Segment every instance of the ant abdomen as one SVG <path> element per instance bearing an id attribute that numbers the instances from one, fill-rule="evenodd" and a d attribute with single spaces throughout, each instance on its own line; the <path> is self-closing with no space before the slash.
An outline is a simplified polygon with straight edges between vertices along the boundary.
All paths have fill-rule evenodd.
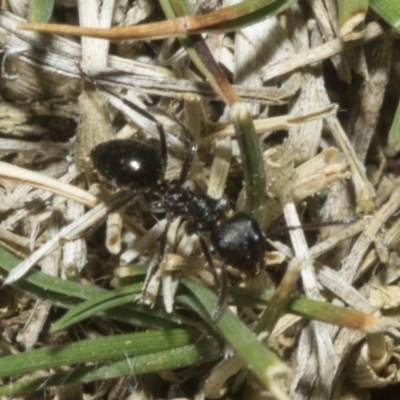
<path id="1" fill-rule="evenodd" d="M 98 171 L 98 173 L 114 186 L 124 189 L 135 190 L 145 190 L 151 188 L 160 179 L 162 168 L 159 154 L 156 150 L 137 140 L 131 139 L 123 139 L 104 142 L 96 146 L 91 152 L 91 157 L 94 168 Z"/>

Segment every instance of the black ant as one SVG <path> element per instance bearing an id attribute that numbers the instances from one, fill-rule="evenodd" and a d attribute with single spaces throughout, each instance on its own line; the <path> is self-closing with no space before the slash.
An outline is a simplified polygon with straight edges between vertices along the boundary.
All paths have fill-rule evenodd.
<path id="1" fill-rule="evenodd" d="M 91 157 L 93 165 L 100 175 L 113 185 L 119 188 L 130 191 L 134 194 L 150 192 L 159 196 L 167 215 L 167 224 L 161 237 L 158 260 L 161 261 L 165 253 L 167 242 L 167 233 L 172 219 L 179 216 L 187 220 L 191 223 L 193 230 L 199 237 L 201 248 L 210 267 L 219 291 L 219 299 L 212 317 L 217 318 L 221 311 L 225 296 L 227 283 L 225 267 L 229 265 L 241 270 L 249 276 L 255 276 L 261 267 L 265 267 L 265 238 L 256 220 L 244 212 L 239 212 L 228 218 L 224 210 L 226 202 L 222 199 L 216 200 L 204 193 L 192 191 L 184 186 L 197 148 L 193 141 L 189 152 L 183 164 L 179 179 L 175 180 L 164 179 L 168 157 L 165 133 L 161 124 L 153 117 L 146 112 L 141 110 L 156 123 L 159 132 L 161 149 L 160 153 L 146 144 L 135 139 L 113 140 L 101 143 L 91 150 Z M 218 277 L 211 253 L 203 236 L 204 233 L 210 233 L 211 242 L 223 261 L 221 282 Z M 183 126 L 186 135 L 191 139 L 190 132 Z"/>

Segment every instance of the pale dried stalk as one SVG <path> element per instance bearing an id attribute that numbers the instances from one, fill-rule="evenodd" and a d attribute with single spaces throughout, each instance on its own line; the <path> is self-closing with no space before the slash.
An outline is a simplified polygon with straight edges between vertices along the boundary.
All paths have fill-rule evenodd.
<path id="1" fill-rule="evenodd" d="M 319 258 L 325 253 L 335 248 L 340 242 L 355 236 L 359 233 L 363 231 L 367 223 L 366 219 L 361 219 L 348 226 L 341 229 L 333 235 L 324 240 L 319 242 L 309 249 L 311 258 Z"/>
<path id="2" fill-rule="evenodd" d="M 16 182 L 22 182 L 27 185 L 41 189 L 24 200 L 36 200 L 43 204 L 54 194 L 64 197 L 89 207 L 93 207 L 99 203 L 101 199 L 76 186 L 67 183 L 77 178 L 81 173 L 74 169 L 58 180 L 38 172 L 32 171 L 6 163 L 0 161 L 0 177 Z M 8 229 L 11 229 L 23 219 L 27 217 L 31 211 L 25 208 L 18 211 L 2 222 L 2 225 Z M 146 231 L 136 222 L 128 217 L 124 216 L 124 225 L 133 232 L 143 235 Z"/>
<path id="3" fill-rule="evenodd" d="M 270 17 L 256 24 L 242 29 L 237 32 L 235 36 L 234 67 L 234 83 L 243 86 L 261 88 L 263 83 L 259 71 L 263 65 L 272 62 L 286 58 L 295 54 L 293 46 L 280 25 L 276 17 Z M 301 83 L 301 78 L 300 74 L 295 74 L 285 79 L 280 88 L 275 88 L 278 97 L 281 91 L 281 97 L 289 97 L 296 93 Z M 260 103 L 253 103 L 251 110 L 252 115 L 259 116 Z M 249 60 L 252 60 L 252 68 L 247 67 Z"/>
<path id="4" fill-rule="evenodd" d="M 338 15 L 337 6 L 336 2 L 319 0 L 307 0 L 312 9 L 314 16 L 323 35 L 326 39 L 326 41 L 331 41 L 336 39 L 338 29 L 337 25 Z M 347 54 L 343 53 L 339 53 L 332 57 L 332 62 L 336 69 L 341 80 L 350 83 L 352 79 Z"/>
<path id="5" fill-rule="evenodd" d="M 109 215 L 107 219 L 106 238 L 106 246 L 108 250 L 111 254 L 119 254 L 121 251 L 121 233 L 123 222 L 123 220 L 120 212 L 116 212 Z"/>
<path id="6" fill-rule="evenodd" d="M 32 186 L 41 189 L 45 190 L 50 192 L 76 201 L 89 207 L 93 207 L 95 205 L 100 201 L 95 197 L 91 195 L 86 191 L 78 188 L 75 186 L 65 183 L 53 178 L 44 175 L 40 173 L 21 168 L 11 164 L 0 162 L 0 177 Z"/>
<path id="7" fill-rule="evenodd" d="M 222 361 L 213 368 L 210 375 L 208 376 L 204 385 L 204 393 L 207 398 L 214 399 L 219 399 L 226 393 L 228 389 L 226 385 L 226 381 L 232 376 L 238 372 L 245 366 L 242 360 L 236 355 L 235 355 L 227 359 Z"/>
<path id="8" fill-rule="evenodd" d="M 0 240 L 3 241 L 7 242 L 16 248 L 25 248 L 27 251 L 30 247 L 30 240 L 27 238 L 13 233 L 6 229 L 4 229 L 1 225 L 0 227 Z"/>
<path id="9" fill-rule="evenodd" d="M 110 86 L 114 88 L 120 88 L 131 89 L 145 93 L 158 96 L 181 99 L 190 98 L 194 95 L 199 95 L 207 99 L 216 99 L 218 98 L 206 82 L 193 82 L 183 79 L 171 78 L 171 73 L 164 68 L 156 67 L 146 64 L 144 65 L 134 61 L 110 56 L 110 68 L 103 68 L 91 65 L 89 69 L 82 65 L 84 72 L 101 85 Z M 42 36 L 32 32 L 18 30 L 18 19 L 7 13 L 0 13 L 0 26 L 14 33 L 27 42 L 46 50 L 46 59 L 42 58 L 42 53 L 33 51 L 30 55 L 20 54 L 15 55 L 20 60 L 19 67 L 20 73 L 27 77 L 33 75 L 27 86 L 25 80 L 14 80 L 7 83 L 13 87 L 13 93 L 31 95 L 33 90 L 42 93 L 42 86 L 46 84 L 46 80 L 38 82 L 36 73 L 31 73 L 29 65 L 41 70 L 41 76 L 47 77 L 46 73 L 61 75 L 82 81 L 76 63 L 80 58 L 80 49 L 77 44 L 66 39 L 57 37 L 57 47 L 54 52 L 48 51 L 47 47 L 51 48 L 52 40 L 44 40 Z M 289 96 L 294 94 L 296 90 L 289 93 L 278 88 L 271 88 L 267 87 L 255 88 L 234 85 L 235 90 L 244 101 L 248 101 L 274 105 L 287 103 Z M 59 89 L 56 84 L 51 84 L 51 88 L 55 93 Z M 127 74 L 122 74 L 118 71 L 123 71 Z"/>
<path id="10" fill-rule="evenodd" d="M 318 365 L 317 352 L 310 350 L 315 347 L 313 334 L 311 325 L 304 326 L 300 333 L 297 349 L 293 375 L 290 383 L 290 395 L 292 399 L 300 399 L 305 400 L 310 398 L 308 393 L 310 389 L 315 387 L 318 376 Z"/>
<path id="11" fill-rule="evenodd" d="M 371 308 L 367 299 L 355 288 L 349 283 L 336 271 L 327 266 L 323 266 L 319 268 L 317 273 L 318 279 L 321 284 L 332 292 L 335 296 L 346 304 L 366 314 L 371 313 Z"/>
<path id="12" fill-rule="evenodd" d="M 110 117 L 108 110 L 108 100 L 106 95 L 88 85 L 84 85 L 84 89 L 79 98 L 80 117 L 77 128 L 75 144 L 75 160 L 80 169 L 84 171 L 91 181 L 92 174 L 90 174 L 91 166 L 88 156 L 93 147 L 102 142 L 112 139 L 113 135 L 113 130 Z M 107 28 L 111 27 L 112 13 L 114 6 L 114 0 L 108 0 L 104 1 L 100 4 L 94 0 L 79 0 L 78 2 L 80 25 Z M 82 63 L 90 67 L 94 66 L 102 68 L 107 67 L 108 62 L 109 40 L 89 38 L 84 36 L 81 40 L 82 44 Z"/>
<path id="13" fill-rule="evenodd" d="M 159 140 L 160 136 L 156 123 L 145 116 L 126 103 L 123 99 L 111 93 L 108 93 L 108 98 L 111 104 L 125 115 L 139 127 L 143 129 L 146 133 L 150 134 L 154 139 Z M 173 135 L 166 133 L 167 141 L 171 148 L 182 153 L 186 149 L 183 143 Z"/>
<path id="14" fill-rule="evenodd" d="M 258 134 L 264 134 L 269 131 L 269 132 L 288 129 L 293 126 L 325 118 L 331 115 L 336 115 L 338 107 L 335 103 L 328 106 L 314 109 L 301 113 L 290 115 L 291 114 L 275 117 L 255 119 L 254 124 L 255 129 Z M 221 124 L 215 124 L 215 129 L 217 131 L 201 139 L 201 143 L 205 144 L 215 138 L 228 136 L 235 137 L 234 125 L 230 123 L 225 125 Z"/>
<path id="15" fill-rule="evenodd" d="M 355 384 L 360 388 L 383 387 L 389 384 L 398 382 L 399 369 L 400 365 L 400 356 L 397 349 L 394 349 L 393 340 L 389 338 L 379 338 L 379 344 L 374 344 L 379 350 L 379 356 L 375 360 L 371 356 L 371 346 L 363 345 L 351 358 L 349 362 L 348 369 L 350 377 Z M 383 335 L 377 334 L 378 337 Z"/>
<path id="16" fill-rule="evenodd" d="M 296 168 L 296 173 L 295 180 L 292 185 L 292 189 L 291 194 L 295 203 L 297 203 L 306 198 L 329 188 L 332 183 L 350 178 L 351 174 L 346 157 L 335 148 L 331 147 L 324 150 L 317 155 Z"/>
<path id="17" fill-rule="evenodd" d="M 25 152 L 30 153 L 45 154 L 48 156 L 61 157 L 66 155 L 70 152 L 71 148 L 70 143 L 56 143 L 49 141 L 42 141 L 37 143 L 26 141 L 21 140 L 9 139 L 0 138 L 0 152 Z"/>
<path id="18" fill-rule="evenodd" d="M 78 1 L 80 26 L 88 26 L 104 28 L 110 28 L 114 6 L 114 0 L 105 0 L 99 5 L 97 1 L 89 0 L 84 1 L 80 0 Z M 109 40 L 84 37 L 81 38 L 82 45 L 82 63 L 90 65 L 96 65 L 104 68 L 108 62 Z"/>
<path id="19" fill-rule="evenodd" d="M 47 36 L 39 35 L 35 32 L 29 31 L 22 31 L 17 27 L 24 20 L 6 12 L 0 12 L 0 27 L 7 31 L 16 35 L 21 39 L 29 43 L 36 48 L 45 50 L 50 53 L 49 56 L 53 53 L 66 57 L 75 62 L 81 60 L 82 52 L 80 44 L 75 41 L 70 40 L 58 35 L 54 35 L 50 38 Z M 123 71 L 127 73 L 145 76 L 161 77 L 169 77 L 173 76 L 170 70 L 149 64 L 144 64 L 137 61 L 116 56 L 109 55 L 109 64 L 112 69 Z M 78 71 L 75 70 L 77 78 L 79 75 Z"/>
<path id="20" fill-rule="evenodd" d="M 318 366 L 320 382 L 329 394 L 332 383 L 331 378 L 331 373 L 332 365 L 335 361 L 332 342 L 326 325 L 312 320 L 311 324 L 313 331 L 313 335 L 317 344 Z M 306 295 L 311 298 L 320 300 L 320 296 L 315 272 L 303 231 L 299 229 L 290 231 L 291 240 L 296 255 L 300 260 L 309 260 L 302 268 L 301 273 L 302 281 Z M 296 211 L 294 204 L 290 202 L 284 205 L 284 215 L 288 226 L 298 226 L 301 224 Z"/>
<path id="21" fill-rule="evenodd" d="M 4 220 L 1 225 L 7 229 L 11 230 L 15 228 L 22 220 L 28 218 L 31 213 L 36 211 L 37 208 L 30 209 L 26 208 L 21 208 Z M 29 201 L 37 201 L 38 204 L 44 204 L 54 195 L 50 191 L 38 189 L 31 192 L 27 199 Z M 68 173 L 64 175 L 59 178 L 59 182 L 64 183 L 70 182 L 76 178 L 80 175 L 76 173 Z"/>
<path id="22" fill-rule="evenodd" d="M 400 240 L 400 220 L 399 220 L 385 232 L 384 241 L 388 249 L 393 249 Z M 363 275 L 371 266 L 375 265 L 378 259 L 377 250 L 373 249 L 365 256 L 357 272 L 355 279 L 357 279 Z"/>
<path id="23" fill-rule="evenodd" d="M 228 138 L 216 141 L 213 162 L 210 175 L 209 184 L 207 191 L 207 194 L 211 197 L 215 199 L 219 199 L 223 197 L 226 182 L 228 175 L 232 154 L 231 143 L 229 136 Z"/>
<path id="24" fill-rule="evenodd" d="M 323 123 L 322 118 L 317 120 L 290 127 L 288 133 L 288 139 L 286 145 L 288 149 L 293 155 L 293 160 L 296 165 L 308 160 L 316 154 L 320 145 L 320 141 L 322 133 Z M 325 84 L 322 72 L 322 66 L 318 64 L 304 68 L 303 75 L 303 83 L 298 93 L 294 98 L 290 105 L 290 114 L 294 114 L 319 107 L 325 103 L 319 94 L 325 90 Z M 302 43 L 302 53 L 308 48 L 308 36 L 311 35 L 311 46 L 316 47 L 321 44 L 322 40 L 316 31 L 317 29 L 315 21 L 309 21 L 307 25 L 304 25 L 304 29 L 298 29 L 299 33 L 298 42 Z"/>
<path id="25" fill-rule="evenodd" d="M 297 69 L 313 63 L 322 61 L 328 58 L 357 46 L 365 44 L 383 34 L 383 28 L 378 24 L 374 22 L 367 25 L 365 36 L 359 41 L 347 43 L 343 43 L 340 39 L 334 39 L 331 41 L 299 54 L 291 58 L 270 64 L 264 67 L 262 71 L 264 81 L 267 81 L 293 71 Z"/>
<path id="26" fill-rule="evenodd" d="M 111 210 L 119 208 L 125 204 L 129 196 L 129 194 L 125 192 L 118 192 L 106 202 L 101 203 L 69 225 L 63 228 L 58 234 L 54 236 L 40 248 L 16 267 L 11 272 L 4 282 L 6 284 L 10 284 L 21 278 L 25 274 L 38 262 L 45 256 L 52 253 L 58 247 L 60 242 L 73 240 L 80 237 L 88 230 L 92 230 L 94 226 L 104 219 L 108 215 Z"/>
<path id="27" fill-rule="evenodd" d="M 157 280 L 161 277 L 163 301 L 166 311 L 170 313 L 173 312 L 175 295 L 179 285 L 179 280 L 180 274 L 175 271 L 166 271 L 158 265 L 155 264 L 155 268 L 159 268 L 158 269 L 155 275 Z M 181 223 L 181 218 L 177 218 L 170 224 L 167 235 L 167 245 L 166 252 L 170 248 L 174 248 L 176 243 L 178 230 Z M 158 292 L 154 293 L 150 296 L 145 284 L 142 293 L 142 298 L 146 300 L 146 304 L 150 304 L 154 306 Z M 161 264 L 165 261 L 160 259 L 158 251 L 154 254 L 154 259 Z M 152 286 L 153 272 L 149 267 L 148 274 L 150 278 L 149 285 Z M 151 297 L 151 304 L 150 300 Z"/>
<path id="28" fill-rule="evenodd" d="M 367 213 L 374 210 L 374 203 L 375 191 L 367 177 L 365 169 L 358 159 L 352 146 L 337 117 L 327 117 L 327 121 L 335 140 L 339 146 L 346 155 L 352 172 L 352 178 L 356 193 L 356 211 L 362 213 Z"/>
<path id="29" fill-rule="evenodd" d="M 266 227 L 270 226 L 274 221 L 281 216 L 282 211 L 279 199 L 284 188 L 291 188 L 290 196 L 296 204 L 307 197 L 327 189 L 335 182 L 343 180 L 350 177 L 351 173 L 345 156 L 334 148 L 329 148 L 325 150 L 305 163 L 295 169 L 290 162 L 288 164 L 284 154 L 279 152 L 279 148 L 276 147 L 264 153 L 264 159 L 266 159 L 267 184 L 266 201 L 268 202 L 266 223 Z"/>
<path id="30" fill-rule="evenodd" d="M 352 282 L 354 279 L 360 266 L 362 260 L 371 244 L 374 240 L 376 236 L 387 220 L 389 218 L 395 213 L 400 206 L 400 187 L 393 192 L 393 193 L 388 202 L 374 215 L 365 229 L 354 245 L 348 257 L 343 261 L 340 273 L 348 282 Z"/>
<path id="31" fill-rule="evenodd" d="M 17 340 L 24 343 L 27 349 L 31 349 L 35 345 L 38 338 L 41 333 L 51 308 L 51 304 L 44 300 L 38 299 L 24 328 L 19 332 Z M 52 215 L 51 215 L 47 229 L 47 240 L 50 240 L 53 236 L 58 234 L 62 227 L 64 221 L 63 216 L 63 208 L 59 197 L 56 196 L 53 200 Z M 61 258 L 62 254 L 60 246 L 56 250 L 44 258 L 43 262 L 42 271 L 51 276 L 58 276 L 60 270 Z"/>
<path id="32" fill-rule="evenodd" d="M 349 282 L 353 282 L 360 267 L 361 262 L 379 230 L 390 216 L 397 210 L 400 205 L 400 189 L 396 189 L 393 193 L 388 202 L 382 206 L 380 210 L 376 213 L 355 243 L 348 257 L 344 260 L 339 274 Z M 351 348 L 354 338 L 349 334 L 347 330 L 342 335 L 343 329 L 335 341 L 335 352 L 340 360 L 345 359 Z M 369 375 L 371 382 L 381 379 L 374 373 Z M 338 370 L 334 369 L 331 374 L 338 380 Z M 338 328 L 332 328 L 332 335 L 337 335 Z M 384 336 L 380 334 L 379 341 L 386 340 Z M 363 366 L 368 365 L 364 359 Z M 354 306 L 359 307 L 366 302 Z M 364 366 L 362 371 L 366 372 Z"/>
<path id="33" fill-rule="evenodd" d="M 76 279 L 87 262 L 87 252 L 86 237 L 80 237 L 74 240 L 68 241 L 63 245 L 63 255 L 61 277 L 64 279 Z M 67 224 L 80 218 L 85 213 L 85 209 L 84 205 L 68 198 L 66 205 L 67 205 L 65 215 L 65 223 Z M 83 176 L 80 176 L 75 183 L 77 188 L 85 186 L 85 180 Z M 75 164 L 70 169 L 75 171 Z"/>
<path id="34" fill-rule="evenodd" d="M 163 219 L 154 226 L 140 239 L 134 244 L 133 248 L 130 249 L 121 254 L 120 261 L 121 265 L 126 265 L 128 264 L 146 250 L 150 248 L 150 246 L 154 244 L 162 233 L 165 227 L 167 220 Z"/>
<path id="35" fill-rule="evenodd" d="M 24 17 L 26 18 L 28 14 L 28 1 L 26 0 L 12 0 L 8 1 L 9 5 L 14 13 L 19 16 Z"/>
<path id="36" fill-rule="evenodd" d="M 376 129 L 377 124 L 385 94 L 389 76 L 391 61 L 391 50 L 393 41 L 393 37 L 389 34 L 385 34 L 379 42 L 374 46 L 374 50 L 371 53 L 371 59 L 368 64 L 369 72 L 369 80 L 365 79 L 359 92 L 358 101 L 354 104 L 352 112 L 350 116 L 350 122 L 348 126 L 348 136 L 353 139 L 351 140 L 358 158 L 361 162 L 365 162 L 366 156 Z"/>

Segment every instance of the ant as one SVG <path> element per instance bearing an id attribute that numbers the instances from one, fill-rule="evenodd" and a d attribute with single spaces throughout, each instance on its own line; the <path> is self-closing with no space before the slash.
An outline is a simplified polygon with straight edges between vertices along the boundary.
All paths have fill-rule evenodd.
<path id="1" fill-rule="evenodd" d="M 174 180 L 166 179 L 165 174 L 168 157 L 166 137 L 163 127 L 156 119 L 145 111 L 140 110 L 156 124 L 160 138 L 160 152 L 136 139 L 117 139 L 101 143 L 91 150 L 91 156 L 92 164 L 99 174 L 115 187 L 129 191 L 134 195 L 142 193 L 151 193 L 160 197 L 162 205 L 166 212 L 167 224 L 160 238 L 158 264 L 163 259 L 166 250 L 167 242 L 167 233 L 172 220 L 177 217 L 181 217 L 189 222 L 193 231 L 198 236 L 203 253 L 210 267 L 219 292 L 218 302 L 213 314 L 214 319 L 218 318 L 223 307 L 226 291 L 227 281 L 225 267 L 229 265 L 242 271 L 249 276 L 255 276 L 265 264 L 265 238 L 256 220 L 244 212 L 239 212 L 229 218 L 225 212 L 225 200 L 221 199 L 217 200 L 202 192 L 194 192 L 184 186 L 197 148 L 188 129 L 181 125 L 186 135 L 191 141 L 191 146 L 181 169 L 179 179 Z M 204 233 L 209 233 L 212 245 L 223 261 L 221 281 L 218 277 L 211 253 L 204 237 Z"/>

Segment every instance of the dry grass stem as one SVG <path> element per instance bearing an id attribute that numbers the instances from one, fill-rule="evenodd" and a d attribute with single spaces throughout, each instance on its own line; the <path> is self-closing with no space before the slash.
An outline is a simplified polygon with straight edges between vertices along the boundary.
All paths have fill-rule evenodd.
<path id="1" fill-rule="evenodd" d="M 18 265 L 9 275 L 5 281 L 5 284 L 9 284 L 21 278 L 25 274 L 38 262 L 45 256 L 53 252 L 58 247 L 60 243 L 73 240 L 83 235 L 86 231 L 90 230 L 105 218 L 111 210 L 121 207 L 127 199 L 127 193 L 119 192 L 105 203 L 100 203 L 91 210 L 69 225 L 63 228 L 58 234 L 54 236 L 34 253 Z"/>
<path id="2" fill-rule="evenodd" d="M 335 39 L 330 42 L 325 43 L 312 49 L 306 51 L 299 55 L 273 63 L 263 67 L 263 80 L 268 81 L 272 79 L 296 70 L 300 68 L 323 60 L 350 49 L 360 44 L 357 42 L 352 42 L 344 44 L 340 39 Z M 367 26 L 365 35 L 362 40 L 362 43 L 366 43 L 379 37 L 384 32 L 381 26 L 375 23 L 372 23 Z"/>

